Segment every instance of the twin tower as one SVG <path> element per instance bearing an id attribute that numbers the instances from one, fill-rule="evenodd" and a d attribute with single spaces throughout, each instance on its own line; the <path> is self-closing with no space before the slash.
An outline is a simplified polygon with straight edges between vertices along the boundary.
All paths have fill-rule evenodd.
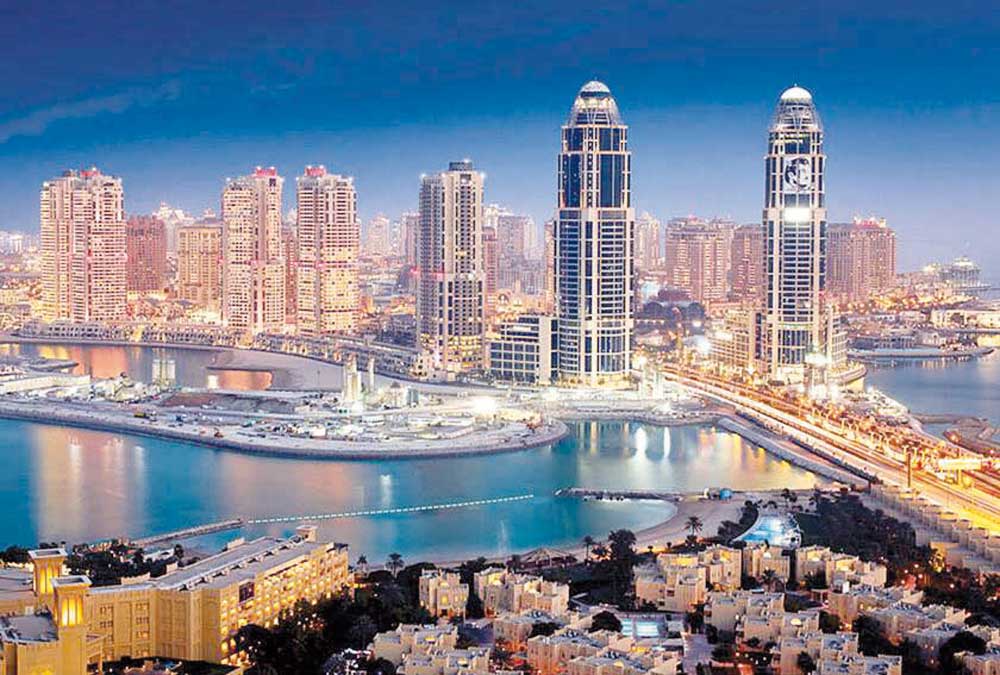
<path id="1" fill-rule="evenodd" d="M 626 379 L 630 373 L 633 320 L 634 241 L 635 217 L 631 196 L 631 155 L 628 145 L 628 129 L 606 84 L 591 80 L 580 89 L 562 133 L 558 170 L 558 207 L 554 233 L 554 266 L 558 343 L 558 373 L 561 382 L 586 386 L 613 385 Z M 802 381 L 807 365 L 829 349 L 829 331 L 821 307 L 821 292 L 824 285 L 826 217 L 824 175 L 823 128 L 809 92 L 796 85 L 782 93 L 769 131 L 763 216 L 766 295 L 759 316 L 754 360 L 772 377 L 787 381 Z"/>

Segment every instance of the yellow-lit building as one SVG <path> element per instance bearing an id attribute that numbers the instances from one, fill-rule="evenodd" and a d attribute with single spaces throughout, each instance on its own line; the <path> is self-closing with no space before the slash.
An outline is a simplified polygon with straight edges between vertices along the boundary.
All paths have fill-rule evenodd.
<path id="1" fill-rule="evenodd" d="M 163 576 L 135 583 L 90 588 L 89 580 L 74 587 L 74 605 L 60 599 L 69 597 L 67 577 L 60 576 L 67 553 L 60 548 L 32 552 L 32 570 L 0 569 L 0 612 L 11 614 L 43 616 L 54 611 L 59 643 L 64 641 L 60 612 L 85 629 L 89 662 L 134 658 L 157 657 L 235 664 L 240 660 L 234 646 L 237 630 L 250 623 L 268 627 L 276 624 L 282 612 L 290 609 L 300 600 L 315 602 L 350 588 L 347 545 L 315 542 L 315 528 L 304 528 L 290 539 L 261 538 L 247 543 L 239 539 L 221 552 Z M 44 671 L 0 670 L 1 674 Z M 75 673 L 71 670 L 53 670 L 58 673 Z M 30 633 L 23 625 L 18 631 Z"/>

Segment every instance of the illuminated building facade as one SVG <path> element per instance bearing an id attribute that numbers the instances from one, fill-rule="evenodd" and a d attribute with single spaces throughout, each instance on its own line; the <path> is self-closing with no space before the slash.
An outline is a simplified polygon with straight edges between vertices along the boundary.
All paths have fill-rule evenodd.
<path id="1" fill-rule="evenodd" d="M 313 602 L 350 590 L 347 546 L 315 541 L 315 528 L 306 526 L 290 539 L 263 538 L 244 543 L 238 540 L 219 553 L 148 580 L 119 585 L 92 587 L 86 577 L 40 575 L 49 580 L 47 589 L 38 587 L 39 571 L 53 565 L 61 572 L 67 555 L 63 549 L 42 550 L 40 559 L 32 558 L 35 574 L 19 569 L 20 577 L 0 577 L 0 596 L 7 596 L 4 612 L 46 618 L 55 624 L 61 656 L 51 648 L 48 658 L 73 658 L 80 668 L 53 668 L 47 672 L 83 674 L 87 665 L 128 656 L 134 658 L 158 657 L 232 664 L 241 663 L 235 640 L 238 629 L 248 623 L 271 627 L 300 600 Z M 0 643 L 6 656 L 7 644 L 42 622 L 19 622 L 12 632 L 0 618 Z M 46 672 L 30 670 L 4 670 L 0 672 Z M 15 591 L 7 593 L 5 584 Z"/>
<path id="2" fill-rule="evenodd" d="M 449 170 L 422 178 L 419 201 L 420 219 L 417 241 L 417 270 L 418 278 L 416 314 L 419 347 L 429 359 L 430 368 L 446 376 L 481 368 L 483 359 L 484 313 L 486 288 L 483 236 L 483 206 L 484 176 L 467 160 L 449 163 Z"/>
<path id="3" fill-rule="evenodd" d="M 665 229 L 665 270 L 667 283 L 686 292 L 689 298 L 703 304 L 725 300 L 728 289 L 727 277 L 732 229 L 725 225 L 710 223 L 694 218 L 672 220 Z"/>
<path id="4" fill-rule="evenodd" d="M 765 203 L 763 211 L 765 295 L 762 328 L 763 364 L 771 377 L 788 382 L 803 382 L 809 357 L 825 352 L 825 325 L 821 302 L 826 270 L 826 227 L 824 130 L 810 92 L 794 85 L 781 94 L 769 131 L 768 150 L 765 160 Z"/>
<path id="5" fill-rule="evenodd" d="M 86 170 L 65 172 L 61 177 L 43 183 L 40 195 L 40 215 L 42 266 L 42 317 L 49 321 L 61 319 L 78 322 L 97 321 L 115 321 L 125 318 L 127 294 L 126 285 L 127 254 L 122 182 L 120 178 L 104 175 L 96 167 Z"/>
<path id="6" fill-rule="evenodd" d="M 191 225 L 177 228 L 177 294 L 180 299 L 192 303 L 197 307 L 208 312 L 218 314 L 221 308 L 222 284 L 222 225 L 217 222 L 202 222 Z"/>
<path id="7" fill-rule="evenodd" d="M 147 292 L 163 290 L 166 284 L 167 262 L 167 254 L 166 231 L 164 222 L 154 216 L 130 216 L 126 224 L 126 243 L 128 264 L 127 269 L 127 291 Z"/>
<path id="8" fill-rule="evenodd" d="M 631 205 L 631 156 L 628 147 L 628 129 L 607 86 L 592 80 L 579 90 L 566 125 L 562 127 L 561 152 L 559 156 L 557 212 L 554 235 L 555 251 L 555 298 L 558 323 L 559 377 L 563 383 L 587 386 L 623 384 L 630 373 L 633 324 L 633 251 L 634 211 Z"/>
<path id="9" fill-rule="evenodd" d="M 885 219 L 855 218 L 853 224 L 831 224 L 828 229 L 827 260 L 827 294 L 837 299 L 849 302 L 862 302 L 877 294 L 887 291 L 895 286 L 896 276 L 896 233 L 887 226 Z"/>
<path id="10" fill-rule="evenodd" d="M 360 235 L 357 217 L 356 192 L 352 178 L 328 173 L 324 167 L 306 167 L 305 174 L 297 179 L 298 264 L 297 285 L 298 332 L 305 335 L 318 335 L 338 333 L 354 333 L 357 329 L 360 304 L 358 273 L 359 240 Z"/>
<path id="11" fill-rule="evenodd" d="M 635 262 L 637 268 L 644 272 L 658 270 L 664 263 L 661 244 L 661 233 L 662 229 L 661 222 L 649 213 L 644 212 L 639 217 L 636 224 Z"/>
<path id="12" fill-rule="evenodd" d="M 228 181 L 222 193 L 223 233 L 223 321 L 228 327 L 243 329 L 253 333 L 282 331 L 285 323 L 285 266 L 282 248 L 282 229 L 281 206 L 283 180 L 273 167 L 265 168 L 257 167 L 252 174 Z"/>
<path id="13" fill-rule="evenodd" d="M 730 296 L 734 301 L 760 301 L 763 297 L 764 264 L 763 231 L 759 223 L 736 228 L 733 233 L 730 252 L 730 273 L 731 277 Z"/>

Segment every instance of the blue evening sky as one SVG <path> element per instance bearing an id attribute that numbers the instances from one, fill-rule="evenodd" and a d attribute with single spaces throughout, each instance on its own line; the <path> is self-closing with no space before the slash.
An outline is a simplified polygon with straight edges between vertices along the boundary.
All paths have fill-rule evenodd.
<path id="1" fill-rule="evenodd" d="M 595 76 L 609 84 L 631 129 L 635 206 L 663 218 L 690 213 L 730 216 L 744 223 L 760 219 L 766 126 L 781 89 L 796 82 L 812 90 L 827 129 L 829 211 L 831 221 L 872 213 L 886 216 L 900 235 L 901 266 L 911 268 L 930 259 L 969 254 L 991 271 L 1000 271 L 995 196 L 1000 184 L 1000 14 L 990 2 L 753 1 L 675 2 L 397 2 L 149 1 L 84 3 L 55 1 L 0 5 L 0 228 L 36 229 L 39 183 L 66 168 L 93 164 L 124 178 L 128 212 L 149 212 L 162 200 L 195 212 L 217 205 L 222 182 L 259 164 L 276 165 L 291 185 L 305 164 L 319 163 L 356 177 L 362 218 L 382 212 L 394 217 L 415 205 L 419 174 L 443 168 L 449 160 L 470 156 L 487 175 L 487 198 L 543 220 L 553 212 L 558 131 L 580 85 Z"/>

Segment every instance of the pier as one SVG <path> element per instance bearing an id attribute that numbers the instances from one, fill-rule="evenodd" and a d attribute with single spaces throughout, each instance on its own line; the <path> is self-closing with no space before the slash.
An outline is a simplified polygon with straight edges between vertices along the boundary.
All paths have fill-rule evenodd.
<path id="1" fill-rule="evenodd" d="M 465 508 L 488 505 L 518 502 L 533 499 L 535 495 L 530 493 L 512 496 L 403 507 L 317 514 L 292 515 L 252 518 L 236 518 L 192 527 L 133 540 L 135 546 L 143 548 L 167 542 L 182 540 L 230 530 L 237 530 L 249 525 L 261 525 L 318 521 L 348 518 L 393 515 Z"/>
<path id="2" fill-rule="evenodd" d="M 251 525 L 327 520 L 357 517 L 365 517 L 413 513 L 463 508 L 522 501 L 534 498 L 534 493 L 513 496 L 416 506 L 382 509 L 363 510 L 347 512 L 273 517 L 250 519 L 246 519 L 246 524 Z"/>
<path id="3" fill-rule="evenodd" d="M 135 546 L 143 548 L 166 542 L 192 538 L 224 531 L 240 529 L 246 522 L 241 518 L 227 520 L 201 525 L 138 539 L 131 541 Z"/>

